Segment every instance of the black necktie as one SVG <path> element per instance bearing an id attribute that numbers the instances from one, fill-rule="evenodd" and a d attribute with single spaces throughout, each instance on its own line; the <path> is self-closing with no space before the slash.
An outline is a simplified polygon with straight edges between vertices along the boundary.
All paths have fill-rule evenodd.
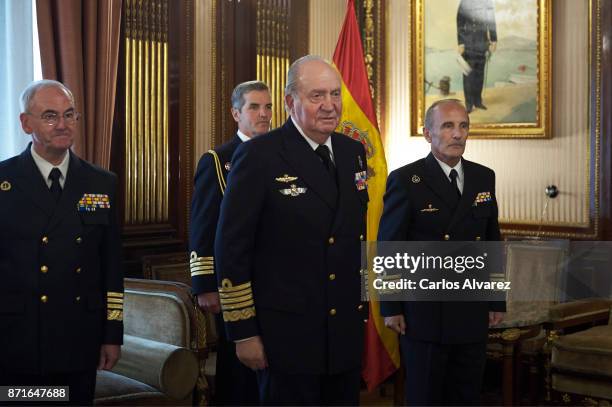
<path id="1" fill-rule="evenodd" d="M 336 172 L 334 164 L 331 158 L 330 151 L 328 147 L 324 144 L 320 144 L 315 151 L 322 161 L 326 169 L 334 181 L 336 180 Z"/>
<path id="2" fill-rule="evenodd" d="M 454 168 L 450 172 L 449 176 L 451 180 L 451 184 L 453 187 L 456 193 L 458 198 L 460 198 L 461 197 L 461 193 L 458 187 L 457 182 L 458 173 L 457 172 Z"/>
<path id="3" fill-rule="evenodd" d="M 57 168 L 53 168 L 50 173 L 48 178 L 52 181 L 50 189 L 51 194 L 52 194 L 55 199 L 56 202 L 59 201 L 60 195 L 61 197 L 62 189 L 59 180 L 61 175 L 61 171 Z"/>

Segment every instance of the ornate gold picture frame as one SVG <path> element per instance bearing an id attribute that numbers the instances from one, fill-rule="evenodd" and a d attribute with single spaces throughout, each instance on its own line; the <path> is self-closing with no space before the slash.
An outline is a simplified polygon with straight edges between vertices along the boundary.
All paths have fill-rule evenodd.
<path id="1" fill-rule="evenodd" d="M 412 19 L 414 23 L 411 40 L 412 50 L 412 135 L 422 135 L 425 111 L 434 101 L 445 98 L 455 98 L 464 101 L 470 113 L 470 136 L 480 138 L 551 138 L 551 42 L 551 0 L 415 0 Z"/>

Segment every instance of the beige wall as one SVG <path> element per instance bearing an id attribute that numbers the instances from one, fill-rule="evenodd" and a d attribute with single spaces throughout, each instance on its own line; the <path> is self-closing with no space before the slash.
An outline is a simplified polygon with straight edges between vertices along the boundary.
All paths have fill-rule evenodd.
<path id="1" fill-rule="evenodd" d="M 322 56 L 321 57 L 331 60 L 333 55 L 346 11 L 346 0 L 310 0 L 309 9 L 309 53 Z"/>

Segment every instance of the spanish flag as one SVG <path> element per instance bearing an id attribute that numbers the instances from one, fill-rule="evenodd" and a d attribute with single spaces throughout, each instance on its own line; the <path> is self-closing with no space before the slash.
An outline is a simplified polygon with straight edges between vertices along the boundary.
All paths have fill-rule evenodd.
<path id="1" fill-rule="evenodd" d="M 367 241 L 376 241 L 379 221 L 383 207 L 383 197 L 386 185 L 387 167 L 382 143 L 370 92 L 359 29 L 354 9 L 354 0 L 348 0 L 346 15 L 333 57 L 333 62 L 342 76 L 342 97 L 343 111 L 337 131 L 361 142 L 365 147 L 367 158 L 369 203 L 367 217 Z M 362 367 L 362 375 L 370 391 L 372 390 L 398 369 L 400 362 L 399 348 L 397 334 L 386 328 L 379 312 L 379 303 L 371 298 L 368 322 L 366 326 L 365 345 Z"/>

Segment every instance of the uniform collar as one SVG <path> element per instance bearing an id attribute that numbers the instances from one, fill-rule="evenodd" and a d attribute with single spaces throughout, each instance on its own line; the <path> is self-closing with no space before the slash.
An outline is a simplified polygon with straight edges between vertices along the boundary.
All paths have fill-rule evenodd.
<path id="1" fill-rule="evenodd" d="M 433 157 L 434 157 L 442 169 L 447 178 L 450 180 L 450 173 L 452 169 L 456 169 L 458 176 L 458 181 L 463 181 L 464 174 L 462 158 L 454 167 L 451 167 L 447 164 L 440 160 L 434 155 Z"/>
<path id="2" fill-rule="evenodd" d="M 307 136 L 305 134 L 301 128 L 291 116 L 291 120 L 298 131 L 304 138 L 313 150 L 316 150 L 319 145 L 319 144 L 314 141 Z M 329 148 L 331 160 L 335 163 L 333 149 L 332 147 L 331 134 L 323 144 L 327 146 Z"/>
<path id="3" fill-rule="evenodd" d="M 43 178 L 48 185 L 50 185 L 49 175 L 53 168 L 57 168 L 60 170 L 61 174 L 59 181 L 63 189 L 65 183 L 66 177 L 68 171 L 70 159 L 70 154 L 67 150 L 62 161 L 59 165 L 54 165 L 42 157 L 34 150 L 33 146 L 31 146 L 30 151 L 33 159 Z"/>
<path id="4" fill-rule="evenodd" d="M 244 133 L 239 130 L 237 132 L 237 136 L 239 137 L 242 142 L 246 142 L 250 140 L 252 138 L 250 138 L 244 134 Z"/>

